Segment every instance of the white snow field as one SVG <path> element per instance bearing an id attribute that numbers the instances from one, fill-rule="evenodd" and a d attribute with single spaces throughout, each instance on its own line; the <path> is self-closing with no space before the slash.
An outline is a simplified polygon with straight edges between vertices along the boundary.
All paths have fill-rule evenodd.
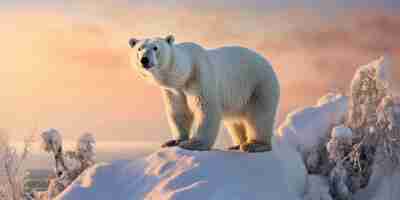
<path id="1" fill-rule="evenodd" d="M 379 165 L 374 165 L 373 173 L 371 176 L 368 186 L 364 189 L 355 194 L 354 200 L 400 200 L 400 166 L 392 166 L 389 162 L 385 162 L 382 167 L 382 163 Z"/>
<path id="2" fill-rule="evenodd" d="M 90 169 L 62 193 L 57 200 L 86 200 L 90 199 L 103 200 L 139 200 L 143 199 L 152 200 L 222 200 L 226 199 L 233 200 L 249 199 L 254 200 L 277 199 L 293 200 L 302 199 L 306 180 L 305 168 L 298 154 L 289 148 L 275 145 L 275 151 L 266 153 L 246 153 L 216 150 L 205 152 L 189 151 L 178 148 L 161 149 L 144 159 L 128 162 L 116 162 L 109 164 L 99 164 Z"/>

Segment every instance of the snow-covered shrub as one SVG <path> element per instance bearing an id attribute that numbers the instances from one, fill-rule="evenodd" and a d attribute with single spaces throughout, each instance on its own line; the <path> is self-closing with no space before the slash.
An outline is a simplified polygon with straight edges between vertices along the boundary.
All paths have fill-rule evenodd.
<path id="1" fill-rule="evenodd" d="M 63 149 L 62 138 L 61 134 L 55 129 L 50 129 L 43 132 L 42 135 L 42 146 L 44 150 L 52 154 L 53 154 L 55 162 L 55 176 L 49 180 L 48 199 L 52 199 L 59 194 L 69 185 L 85 170 L 89 167 L 95 164 L 95 140 L 93 136 L 89 133 L 85 133 L 78 139 L 75 150 L 64 151 Z"/>
<path id="2" fill-rule="evenodd" d="M 319 100 L 317 106 L 306 108 L 289 115 L 285 122 L 278 131 L 281 138 L 290 141 L 302 153 L 307 170 L 311 174 L 325 180 L 329 183 L 329 192 L 333 199 L 342 200 L 353 199 L 354 195 L 368 186 L 373 170 L 383 170 L 378 166 L 398 166 L 400 162 L 400 97 L 395 95 L 400 93 L 393 90 L 398 86 L 389 78 L 392 74 L 387 71 L 392 68 L 388 59 L 382 57 L 359 68 L 352 81 L 350 89 L 350 101 L 344 110 L 336 110 L 340 113 L 344 111 L 347 115 L 346 121 L 339 121 L 332 118 L 329 119 L 319 114 L 324 112 L 323 107 L 331 102 L 338 101 L 339 97 L 333 94 L 326 95 Z M 323 129 L 318 129 L 323 124 L 331 124 Z M 388 165 L 387 161 L 393 163 Z"/>
<path id="3" fill-rule="evenodd" d="M 81 167 L 85 169 L 88 167 L 94 164 L 95 160 L 95 147 L 96 143 L 94 138 L 92 134 L 88 133 L 84 133 L 79 139 L 76 148 L 76 150 L 78 157 L 82 164 L 83 166 Z"/>
<path id="4" fill-rule="evenodd" d="M 351 129 L 342 125 L 338 126 L 337 126 L 332 129 L 331 138 L 327 144 L 326 143 L 326 147 L 328 154 L 328 158 L 333 161 L 335 162 L 343 160 L 347 154 L 351 151 L 352 145 L 352 136 L 353 134 Z"/>
<path id="5" fill-rule="evenodd" d="M 385 88 L 383 83 L 377 81 L 377 72 L 380 65 L 383 60 L 379 59 L 360 67 L 357 71 L 351 83 L 351 102 L 349 115 L 349 119 L 350 125 L 354 128 L 364 128 L 369 129 L 373 128 L 376 123 L 376 110 L 381 100 L 386 94 Z"/>
<path id="6" fill-rule="evenodd" d="M 30 149 L 33 142 L 33 135 L 26 138 L 24 142 L 24 145 L 22 153 L 17 153 L 16 147 L 12 146 L 8 137 L 5 132 L 0 132 L 0 200 L 19 200 L 24 199 L 24 178 L 26 174 L 24 163 L 27 158 L 30 154 Z"/>
<path id="7" fill-rule="evenodd" d="M 400 156 L 400 131 L 396 127 L 400 126 L 400 116 L 398 112 L 400 104 L 396 100 L 397 98 L 388 87 L 392 84 L 385 78 L 387 74 L 386 70 L 390 68 L 388 59 L 382 57 L 366 65 L 361 67 L 358 71 L 352 82 L 351 93 L 351 100 L 352 104 L 348 124 L 353 130 L 355 137 L 353 143 L 357 144 L 354 149 L 351 155 L 352 160 L 361 170 L 368 174 L 372 163 L 375 157 L 376 147 L 382 148 L 383 158 L 389 158 L 394 162 L 399 164 Z M 363 161 L 368 161 L 363 167 Z"/>
<path id="8" fill-rule="evenodd" d="M 383 98 L 377 110 L 377 128 L 379 132 L 379 138 L 377 142 L 382 148 L 383 154 L 397 164 L 400 164 L 400 103 L 392 96 L 387 96 Z"/>
<path id="9" fill-rule="evenodd" d="M 60 176 L 67 170 L 64 159 L 63 154 L 62 138 L 60 133 L 55 129 L 50 129 L 45 131 L 41 134 L 42 140 L 42 145 L 43 150 L 53 155 L 55 162 L 55 168 L 54 168 L 56 176 Z"/>

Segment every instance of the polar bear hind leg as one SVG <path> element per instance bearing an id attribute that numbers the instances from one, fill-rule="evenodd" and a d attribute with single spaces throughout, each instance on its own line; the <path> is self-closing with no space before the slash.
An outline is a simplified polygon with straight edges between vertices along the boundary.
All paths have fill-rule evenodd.
<path id="1" fill-rule="evenodd" d="M 261 90 L 256 90 L 254 94 L 251 99 L 252 103 L 250 103 L 245 116 L 246 137 L 247 139 L 246 143 L 240 145 L 240 150 L 247 152 L 258 152 L 271 151 L 272 149 L 271 139 L 273 134 L 273 129 L 274 125 L 277 106 L 279 95 L 278 93 L 274 94 L 272 90 L 262 90 L 259 88 Z"/>
<path id="2" fill-rule="evenodd" d="M 239 122 L 225 121 L 224 124 L 225 126 L 232 138 L 233 144 L 234 145 L 228 148 L 230 150 L 238 150 L 240 149 L 240 145 L 245 144 L 247 140 L 246 136 L 245 127 L 243 123 Z"/>

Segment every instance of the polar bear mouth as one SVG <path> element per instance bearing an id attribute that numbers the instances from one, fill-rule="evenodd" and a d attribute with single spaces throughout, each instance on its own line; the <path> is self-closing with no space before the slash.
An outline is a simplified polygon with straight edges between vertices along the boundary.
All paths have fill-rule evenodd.
<path id="1" fill-rule="evenodd" d="M 144 69 L 148 70 L 154 67 L 156 67 L 157 63 L 156 56 L 154 52 L 150 51 L 146 52 L 140 59 L 140 63 Z"/>
<path id="2" fill-rule="evenodd" d="M 147 70 L 152 68 L 156 66 L 153 64 L 145 64 L 147 65 L 143 65 L 143 68 Z"/>

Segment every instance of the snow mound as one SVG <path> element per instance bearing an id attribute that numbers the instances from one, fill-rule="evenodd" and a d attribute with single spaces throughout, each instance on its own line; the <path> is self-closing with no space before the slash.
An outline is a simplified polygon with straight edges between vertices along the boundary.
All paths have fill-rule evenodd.
<path id="1" fill-rule="evenodd" d="M 299 109 L 289 114 L 278 130 L 279 140 L 286 141 L 291 146 L 304 155 L 306 154 L 329 138 L 332 128 L 337 125 L 342 124 L 347 113 L 349 98 L 339 94 L 329 93 L 321 98 L 315 106 Z"/>
<path id="2" fill-rule="evenodd" d="M 390 163 L 390 161 L 384 161 L 384 164 L 375 164 L 373 170 L 370 181 L 367 187 L 354 195 L 354 200 L 398 200 L 400 196 L 400 166 L 397 165 L 395 166 Z"/>
<path id="3" fill-rule="evenodd" d="M 305 169 L 299 156 L 296 152 L 290 150 L 282 144 L 278 146 L 274 144 L 276 150 L 264 153 L 246 153 L 227 151 L 209 151 L 205 152 L 189 151 L 178 148 L 161 149 L 144 159 L 127 162 L 116 162 L 109 164 L 99 164 L 89 169 L 81 176 L 56 199 L 61 200 L 85 200 L 89 199 L 104 200 L 148 199 L 167 200 L 178 200 L 195 199 L 203 200 L 207 199 L 214 200 L 228 199 L 232 200 L 253 199 L 251 200 L 282 199 L 294 200 L 300 199 L 304 192 L 305 182 Z"/>
<path id="4" fill-rule="evenodd" d="M 304 200 L 333 200 L 330 194 L 330 190 L 328 180 L 327 182 L 326 178 L 316 175 L 309 175 L 308 178 L 308 185 L 306 195 L 305 194 Z"/>

